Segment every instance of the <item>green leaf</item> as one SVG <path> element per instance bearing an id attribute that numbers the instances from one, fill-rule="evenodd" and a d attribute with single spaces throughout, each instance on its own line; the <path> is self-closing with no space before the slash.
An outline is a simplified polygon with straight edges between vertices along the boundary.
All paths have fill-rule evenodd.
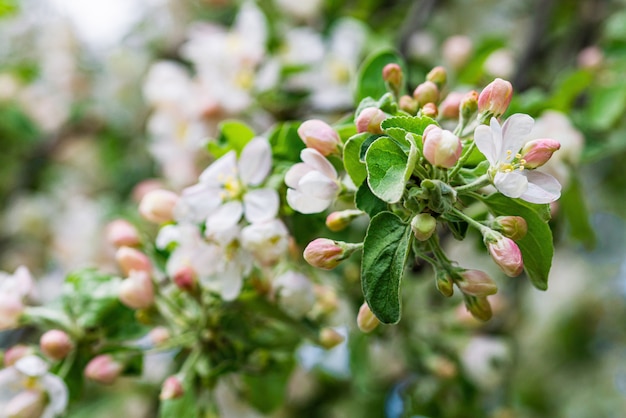
<path id="1" fill-rule="evenodd" d="M 220 133 L 217 139 L 217 141 L 208 143 L 208 150 L 212 153 L 215 158 L 219 158 L 234 149 L 238 156 L 244 147 L 251 139 L 255 137 L 255 133 L 249 126 L 242 122 L 235 120 L 227 120 L 220 123 L 218 127 Z"/>
<path id="2" fill-rule="evenodd" d="M 427 126 L 432 124 L 439 126 L 437 122 L 433 119 L 425 116 L 420 117 L 416 116 L 396 116 L 385 119 L 381 124 L 381 127 L 385 130 L 391 128 L 401 128 L 408 132 L 411 132 L 418 135 L 422 135 Z"/>
<path id="3" fill-rule="evenodd" d="M 343 153 L 343 163 L 346 170 L 355 185 L 358 186 L 364 181 L 367 176 L 367 172 L 365 164 L 360 160 L 360 151 L 363 143 L 371 134 L 367 133 L 362 133 L 353 136 L 345 143 Z"/>
<path id="4" fill-rule="evenodd" d="M 577 97 L 586 89 L 587 89 L 593 80 L 593 73 L 587 70 L 577 70 L 562 78 L 558 85 L 554 90 L 555 91 L 550 102 L 549 108 L 561 111 L 566 113 L 570 111 Z"/>
<path id="5" fill-rule="evenodd" d="M 356 100 L 360 101 L 367 97 L 378 98 L 385 94 L 387 90 L 385 83 L 382 77 L 382 71 L 385 65 L 392 63 L 396 63 L 404 68 L 404 62 L 397 53 L 392 50 L 383 50 L 371 54 L 364 62 L 360 68 L 357 77 Z"/>
<path id="6" fill-rule="evenodd" d="M 590 102 L 588 108 L 588 123 L 592 129 L 605 130 L 613 126 L 623 114 L 626 107 L 626 84 L 621 80 L 618 84 L 603 87 L 599 87 L 593 90 Z"/>
<path id="7" fill-rule="evenodd" d="M 294 363 L 293 359 L 285 362 L 281 361 L 268 366 L 262 373 L 256 374 L 247 374 L 242 377 L 247 387 L 246 398 L 255 408 L 264 414 L 268 414 L 284 403 L 286 388 Z"/>
<path id="8" fill-rule="evenodd" d="M 300 125 L 300 122 L 285 122 L 277 125 L 271 132 L 268 139 L 272 147 L 272 155 L 275 160 L 284 160 L 292 162 L 296 162 L 300 161 L 300 153 L 306 146 L 299 136 L 297 130 Z"/>
<path id="9" fill-rule="evenodd" d="M 562 211 L 569 224 L 571 237 L 583 243 L 589 251 L 596 245 L 596 236 L 593 228 L 590 223 L 590 219 L 583 193 L 582 186 L 578 177 L 574 171 L 570 169 L 570 181 L 568 187 L 562 194 L 559 202 Z"/>
<path id="10" fill-rule="evenodd" d="M 389 324 L 396 323 L 400 320 L 401 313 L 400 286 L 411 242 L 411 230 L 410 225 L 405 223 L 396 215 L 390 212 L 382 212 L 373 217 L 368 228 L 364 243 L 362 265 L 362 288 L 364 296 L 371 310 L 381 322 Z"/>
<path id="11" fill-rule="evenodd" d="M 384 201 L 390 203 L 395 203 L 400 200 L 405 190 L 406 182 L 412 173 L 415 163 L 415 153 L 411 156 L 407 156 L 401 147 L 394 141 L 388 137 L 380 137 L 369 147 L 365 157 L 368 175 L 367 180 L 372 191 L 375 195 Z"/>
<path id="12" fill-rule="evenodd" d="M 554 250 L 551 230 L 548 224 L 549 218 L 549 204 L 540 205 L 529 203 L 519 199 L 510 199 L 498 193 L 490 195 L 484 202 L 496 216 L 514 215 L 523 217 L 526 221 L 528 226 L 528 231 L 525 237 L 516 242 L 522 253 L 525 269 L 532 284 L 540 290 L 546 290 L 548 285 L 548 278 Z"/>
<path id="13" fill-rule="evenodd" d="M 107 316 L 111 312 L 116 310 L 122 306 L 119 301 L 118 294 L 119 285 L 122 279 L 99 272 L 94 269 L 84 269 L 70 274 L 66 277 L 63 291 L 62 300 L 66 311 L 71 317 L 75 318 L 82 327 L 88 328 L 102 325 L 102 319 Z"/>
<path id="14" fill-rule="evenodd" d="M 367 151 L 373 142 L 385 135 L 375 134 L 370 134 L 363 142 L 361 145 L 359 153 L 359 158 L 361 162 L 365 162 L 365 156 L 367 152 Z"/>
<path id="15" fill-rule="evenodd" d="M 355 196 L 355 205 L 358 209 L 367 213 L 370 217 L 373 217 L 380 212 L 384 211 L 388 209 L 387 203 L 381 200 L 373 194 L 367 182 L 363 182 L 359 188 Z"/>

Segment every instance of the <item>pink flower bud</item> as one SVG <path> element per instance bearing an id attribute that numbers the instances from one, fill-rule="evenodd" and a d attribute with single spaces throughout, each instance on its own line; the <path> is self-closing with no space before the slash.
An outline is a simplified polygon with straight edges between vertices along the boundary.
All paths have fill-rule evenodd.
<path id="1" fill-rule="evenodd" d="M 380 134 L 383 133 L 381 126 L 382 121 L 386 119 L 387 115 L 381 110 L 377 108 L 373 107 L 369 107 L 362 110 L 358 116 L 355 122 L 358 133 L 368 132 L 376 134 Z"/>
<path id="2" fill-rule="evenodd" d="M 350 256 L 360 246 L 355 244 L 351 244 L 324 238 L 318 238 L 308 244 L 303 253 L 304 259 L 311 265 L 315 267 L 329 270 L 334 268 L 342 261 Z"/>
<path id="3" fill-rule="evenodd" d="M 9 367 L 14 365 L 17 361 L 24 357 L 34 354 L 34 349 L 28 345 L 19 344 L 10 348 L 4 353 L 4 357 L 3 362 L 5 367 Z"/>
<path id="4" fill-rule="evenodd" d="M 446 168 L 450 168 L 454 166 L 461 156 L 462 146 L 460 139 L 450 131 L 444 130 L 434 125 L 429 125 L 423 133 L 423 153 L 428 162 L 435 166 Z"/>
<path id="5" fill-rule="evenodd" d="M 195 290 L 197 284 L 197 280 L 196 273 L 192 267 L 188 266 L 183 266 L 175 273 L 172 279 L 178 288 L 182 290 L 187 292 L 191 292 Z"/>
<path id="6" fill-rule="evenodd" d="M 157 346 L 161 345 L 170 339 L 171 335 L 168 329 L 162 326 L 157 326 L 149 332 L 148 336 L 151 341 L 153 345 Z"/>
<path id="7" fill-rule="evenodd" d="M 499 78 L 497 78 L 493 81 L 482 90 L 478 98 L 478 111 L 485 116 L 487 121 L 491 117 L 498 117 L 506 112 L 512 98 L 513 92 L 513 88 L 510 82 Z"/>
<path id="8" fill-rule="evenodd" d="M 443 119 L 458 119 L 459 115 L 461 103 L 465 95 L 459 92 L 450 92 L 446 97 L 439 106 L 439 113 Z"/>
<path id="9" fill-rule="evenodd" d="M 527 233 L 528 228 L 527 223 L 523 217 L 517 216 L 500 216 L 495 219 L 492 226 L 495 230 L 501 233 L 506 237 L 511 239 L 515 241 L 522 239 Z"/>
<path id="10" fill-rule="evenodd" d="M 532 140 L 526 143 L 520 152 L 523 166 L 529 169 L 535 169 L 545 164 L 552 156 L 555 151 L 559 150 L 561 146 L 559 141 L 552 139 L 535 139 L 537 140 Z"/>
<path id="11" fill-rule="evenodd" d="M 416 114 L 418 109 L 418 105 L 417 101 L 412 98 L 413 97 L 406 95 L 404 95 L 399 98 L 399 100 L 398 104 L 400 109 L 412 115 Z"/>
<path id="12" fill-rule="evenodd" d="M 425 80 L 435 83 L 439 89 L 446 83 L 447 79 L 447 72 L 445 68 L 441 66 L 435 66 L 427 75 Z"/>
<path id="13" fill-rule="evenodd" d="M 46 395 L 43 391 L 35 389 L 31 389 L 21 391 L 6 403 L 3 416 L 14 418 L 38 418 L 43 415 L 48 400 Z"/>
<path id="14" fill-rule="evenodd" d="M 167 190 L 160 189 L 156 190 L 153 190 L 144 195 L 139 205 L 139 214 L 145 219 L 152 222 L 160 224 L 172 221 L 174 220 L 173 212 L 179 198 L 177 194 Z"/>
<path id="15" fill-rule="evenodd" d="M 357 318 L 357 325 L 360 330 L 365 333 L 368 333 L 374 330 L 380 323 L 380 322 L 370 309 L 365 301 L 361 306 L 358 313 Z"/>
<path id="16" fill-rule="evenodd" d="M 336 346 L 344 341 L 344 336 L 337 331 L 331 328 L 324 328 L 320 331 L 319 338 L 320 343 L 325 349 L 330 349 Z"/>
<path id="17" fill-rule="evenodd" d="M 493 315 L 492 311 L 491 306 L 487 297 L 478 297 L 467 295 L 465 298 L 465 303 L 467 310 L 471 313 L 473 317 L 482 321 L 488 321 Z"/>
<path id="18" fill-rule="evenodd" d="M 337 132 L 328 124 L 320 120 L 308 120 L 303 122 L 298 129 L 298 134 L 307 147 L 317 150 L 320 153 L 325 156 L 332 154 L 338 153 L 341 145 L 341 140 Z"/>
<path id="19" fill-rule="evenodd" d="M 389 63 L 383 67 L 382 74 L 383 80 L 389 84 L 396 92 L 402 87 L 404 77 L 402 69 L 398 64 L 394 63 Z"/>
<path id="20" fill-rule="evenodd" d="M 133 201 L 139 203 L 143 198 L 146 194 L 154 190 L 162 189 L 164 186 L 161 180 L 157 179 L 147 179 L 142 181 L 135 186 L 132 191 L 132 195 Z"/>
<path id="21" fill-rule="evenodd" d="M 40 339 L 40 347 L 42 352 L 48 357 L 54 360 L 62 360 L 70 353 L 74 346 L 68 334 L 60 330 L 50 330 L 43 334 Z"/>
<path id="22" fill-rule="evenodd" d="M 169 376 L 165 381 L 162 386 L 161 392 L 159 398 L 162 400 L 168 400 L 180 398 L 184 393 L 184 389 L 181 382 L 179 378 L 175 376 Z"/>
<path id="23" fill-rule="evenodd" d="M 494 261 L 508 277 L 515 277 L 521 274 L 524 266 L 521 251 L 514 241 L 496 232 L 492 232 L 491 234 L 485 236 L 484 241 L 491 256 Z"/>
<path id="24" fill-rule="evenodd" d="M 464 95 L 461 101 L 460 107 L 459 109 L 461 118 L 465 121 L 469 121 L 472 116 L 478 108 L 478 98 L 479 96 L 477 92 L 472 90 Z"/>
<path id="25" fill-rule="evenodd" d="M 436 84 L 430 81 L 427 81 L 417 86 L 413 93 L 413 97 L 418 103 L 418 107 L 422 107 L 427 103 L 436 103 L 439 98 L 439 90 Z"/>
<path id="26" fill-rule="evenodd" d="M 436 118 L 438 114 L 438 109 L 436 105 L 437 104 L 430 102 L 432 103 L 427 103 L 423 106 L 421 111 L 422 115 L 432 118 Z"/>
<path id="27" fill-rule="evenodd" d="M 116 379 L 120 376 L 124 368 L 123 364 L 117 361 L 110 355 L 106 354 L 103 355 L 99 355 L 93 358 L 87 365 L 84 371 L 85 377 L 89 379 L 100 383 L 109 385 L 114 383 Z"/>
<path id="28" fill-rule="evenodd" d="M 459 288 L 464 294 L 473 296 L 482 297 L 494 294 L 497 292 L 497 286 L 491 277 L 484 272 L 479 270 L 475 270 L 471 269 L 460 272 L 456 283 Z"/>
<path id="29" fill-rule="evenodd" d="M 122 219 L 118 219 L 109 223 L 106 228 L 106 240 L 112 245 L 116 247 L 129 246 L 136 246 L 140 244 L 140 237 L 135 227 L 128 221 Z"/>
<path id="30" fill-rule="evenodd" d="M 24 311 L 25 307 L 21 297 L 18 295 L 10 293 L 0 293 L 0 330 L 4 330 L 18 327 L 20 323 L 20 318 Z"/>
<path id="31" fill-rule="evenodd" d="M 116 259 L 119 266 L 124 275 L 128 276 L 132 270 L 147 272 L 146 273 L 151 275 L 152 269 L 152 265 L 147 255 L 136 249 L 129 247 L 120 247 L 116 253 Z"/>
<path id="32" fill-rule="evenodd" d="M 427 213 L 421 213 L 413 217 L 411 221 L 411 228 L 414 235 L 419 241 L 427 241 L 431 237 L 435 230 L 437 225 L 437 221 L 431 214 Z"/>
<path id="33" fill-rule="evenodd" d="M 123 281 L 120 285 L 119 292 L 119 300 L 125 305 L 133 309 L 142 309 L 150 307 L 154 302 L 154 285 L 149 275 L 142 271 L 133 270 L 128 278 Z"/>
<path id="34" fill-rule="evenodd" d="M 357 210 L 346 210 L 340 211 L 333 212 L 327 216 L 326 221 L 326 225 L 330 230 L 335 232 L 340 231 L 346 228 L 356 218 L 364 214 L 364 212 Z"/>

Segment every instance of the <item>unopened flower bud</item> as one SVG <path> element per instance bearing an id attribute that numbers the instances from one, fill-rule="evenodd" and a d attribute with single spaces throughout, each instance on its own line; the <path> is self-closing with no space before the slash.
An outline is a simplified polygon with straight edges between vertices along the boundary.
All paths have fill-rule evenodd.
<path id="1" fill-rule="evenodd" d="M 156 190 L 153 190 L 144 195 L 139 205 L 139 214 L 145 219 L 152 222 L 160 224 L 172 221 L 174 220 L 174 210 L 179 198 L 177 194 L 167 190 L 160 189 Z"/>
<path id="2" fill-rule="evenodd" d="M 493 260 L 508 277 L 515 277 L 521 274 L 524 266 L 521 251 L 515 242 L 499 233 L 492 231 L 489 234 L 485 234 L 484 239 L 485 244 Z"/>
<path id="3" fill-rule="evenodd" d="M 506 112 L 513 96 L 513 88 L 510 82 L 500 78 L 496 78 L 482 90 L 478 98 L 478 110 L 482 116 L 482 120 L 488 120 L 492 117 L 498 117 Z"/>
<path id="4" fill-rule="evenodd" d="M 417 101 L 412 98 L 413 97 L 406 95 L 404 95 L 399 98 L 398 104 L 400 109 L 412 115 L 414 115 L 417 113 L 418 107 Z"/>
<path id="5" fill-rule="evenodd" d="M 464 94 L 459 92 L 450 92 L 446 97 L 439 105 L 439 114 L 442 118 L 447 119 L 457 119 L 459 116 L 460 108 L 462 99 L 464 98 Z"/>
<path id="6" fill-rule="evenodd" d="M 445 84 L 447 80 L 447 72 L 445 68 L 441 66 L 435 66 L 427 75 L 425 80 L 435 83 L 440 90 Z"/>
<path id="7" fill-rule="evenodd" d="M 195 290 L 197 283 L 197 278 L 196 273 L 192 267 L 185 265 L 176 271 L 172 279 L 176 286 L 180 289 L 187 292 L 192 292 Z"/>
<path id="8" fill-rule="evenodd" d="M 122 219 L 118 219 L 109 223 L 106 228 L 106 240 L 113 246 L 118 248 L 124 246 L 134 247 L 140 244 L 140 238 L 136 228 L 128 221 Z"/>
<path id="9" fill-rule="evenodd" d="M 427 103 L 436 103 L 439 98 L 439 90 L 436 84 L 430 81 L 427 81 L 417 86 L 413 93 L 413 97 L 417 102 L 419 107 L 423 107 Z"/>
<path id="10" fill-rule="evenodd" d="M 161 345 L 170 339 L 171 335 L 168 329 L 162 326 L 157 326 L 149 332 L 148 336 L 153 345 L 157 346 Z"/>
<path id="11" fill-rule="evenodd" d="M 392 91 L 396 94 L 401 90 L 403 84 L 404 78 L 403 74 L 402 69 L 398 64 L 394 63 L 389 63 L 383 68 L 382 73 L 383 80 L 388 84 Z"/>
<path id="12" fill-rule="evenodd" d="M 482 297 L 492 295 L 497 292 L 497 286 L 491 277 L 484 272 L 483 271 L 470 269 L 460 272 L 457 278 L 456 283 L 459 288 L 464 294 L 473 296 Z"/>
<path id="13" fill-rule="evenodd" d="M 446 39 L 442 46 L 442 53 L 444 61 L 451 67 L 456 70 L 460 69 L 467 63 L 473 52 L 473 43 L 468 36 L 456 35 Z"/>
<path id="14" fill-rule="evenodd" d="M 42 352 L 48 357 L 54 360 L 62 360 L 70 353 L 74 346 L 70 338 L 66 332 L 59 330 L 50 330 L 43 334 L 40 339 L 40 347 Z"/>
<path id="15" fill-rule="evenodd" d="M 441 129 L 435 125 L 429 125 L 425 130 L 423 134 L 423 153 L 428 162 L 437 167 L 450 168 L 454 166 L 461 156 L 462 146 L 460 139 L 450 131 Z"/>
<path id="16" fill-rule="evenodd" d="M 323 121 L 314 119 L 303 122 L 297 130 L 298 134 L 307 147 L 316 150 L 325 156 L 338 153 L 341 145 L 341 140 L 337 132 L 329 125 Z"/>
<path id="17" fill-rule="evenodd" d="M 42 390 L 34 389 L 23 390 L 21 391 L 7 402 L 4 406 L 3 417 L 14 418 L 38 418 L 42 416 L 46 408 L 47 400 L 47 396 Z"/>
<path id="18" fill-rule="evenodd" d="M 120 247 L 116 253 L 116 260 L 121 270 L 125 275 L 129 275 L 131 271 L 142 271 L 151 274 L 152 270 L 152 265 L 147 255 L 136 249 L 129 247 Z"/>
<path id="19" fill-rule="evenodd" d="M 373 313 L 365 301 L 361 306 L 358 313 L 357 318 L 357 325 L 360 330 L 365 333 L 368 333 L 374 330 L 380 323 L 378 319 Z"/>
<path id="20" fill-rule="evenodd" d="M 330 328 L 324 328 L 320 331 L 319 338 L 320 343 L 324 348 L 329 349 L 333 348 L 344 341 L 344 336 L 334 329 Z"/>
<path id="21" fill-rule="evenodd" d="M 448 272 L 444 270 L 436 269 L 436 286 L 439 292 L 446 297 L 450 297 L 453 295 L 454 291 L 453 285 L 453 281 Z"/>
<path id="22" fill-rule="evenodd" d="M 375 134 L 380 134 L 384 132 L 381 127 L 381 123 L 385 120 L 387 116 L 382 110 L 375 107 L 369 107 L 364 109 L 363 109 L 357 117 L 355 122 L 358 133 L 369 132 Z"/>
<path id="23" fill-rule="evenodd" d="M 159 396 L 160 400 L 167 400 L 176 399 L 182 397 L 184 393 L 184 389 L 182 384 L 180 380 L 177 376 L 169 376 L 164 382 Z"/>
<path id="24" fill-rule="evenodd" d="M 116 379 L 120 376 L 124 368 L 123 364 L 115 360 L 111 355 L 103 354 L 95 357 L 88 363 L 84 371 L 85 377 L 89 379 L 100 383 L 109 385 L 114 383 Z"/>
<path id="25" fill-rule="evenodd" d="M 149 275 L 144 272 L 138 271 L 131 271 L 131 275 L 120 284 L 119 293 L 119 300 L 125 305 L 133 309 L 142 309 L 150 307 L 154 302 L 154 285 Z"/>
<path id="26" fill-rule="evenodd" d="M 421 111 L 422 115 L 432 118 L 436 118 L 438 114 L 438 109 L 436 105 L 437 104 L 430 102 L 432 103 L 427 103 L 423 106 Z"/>
<path id="27" fill-rule="evenodd" d="M 364 212 L 357 210 L 352 210 L 348 210 L 340 211 L 333 212 L 327 216 L 326 221 L 326 225 L 330 230 L 335 232 L 340 231 L 346 228 L 356 218 L 364 214 Z"/>
<path id="28" fill-rule="evenodd" d="M 411 228 L 414 235 L 419 241 L 425 241 L 429 239 L 432 235 L 435 230 L 437 225 L 437 221 L 431 214 L 427 213 L 421 213 L 413 217 L 411 221 Z"/>
<path id="29" fill-rule="evenodd" d="M 314 292 L 316 300 L 313 310 L 317 313 L 323 315 L 329 314 L 336 311 L 339 305 L 339 299 L 336 292 L 332 287 L 319 285 L 314 285 Z"/>
<path id="30" fill-rule="evenodd" d="M 523 217 L 517 216 L 501 216 L 494 219 L 492 226 L 495 230 L 501 233 L 506 237 L 511 239 L 517 241 L 523 238 L 527 233 L 528 228 L 527 223 Z"/>
<path id="31" fill-rule="evenodd" d="M 479 94 L 473 90 L 463 95 L 459 109 L 462 122 L 465 124 L 471 119 L 478 108 L 478 100 Z"/>
<path id="32" fill-rule="evenodd" d="M 34 349 L 29 346 L 21 344 L 17 344 L 7 350 L 4 354 L 3 363 L 5 367 L 9 367 L 14 365 L 20 359 L 28 356 L 34 354 Z"/>
<path id="33" fill-rule="evenodd" d="M 350 256 L 353 252 L 361 247 L 361 245 L 342 242 L 324 238 L 318 238 L 308 244 L 304 251 L 303 255 L 306 261 L 311 265 L 315 267 L 329 270 L 334 268 L 342 261 Z"/>
<path id="34" fill-rule="evenodd" d="M 482 321 L 488 321 L 492 316 L 492 309 L 487 297 L 478 297 L 469 295 L 465 295 L 465 303 L 467 310 L 471 313 L 473 317 Z"/>
<path id="35" fill-rule="evenodd" d="M 554 152 L 560 149 L 561 145 L 559 141 L 552 139 L 535 139 L 537 140 L 532 140 L 526 143 L 520 152 L 523 166 L 528 169 L 535 169 L 545 164 L 552 156 Z"/>
<path id="36" fill-rule="evenodd" d="M 604 60 L 604 57 L 602 51 L 598 46 L 593 45 L 587 47 L 580 51 L 577 57 L 577 62 L 579 67 L 585 69 L 592 70 L 596 70 L 601 67 Z"/>

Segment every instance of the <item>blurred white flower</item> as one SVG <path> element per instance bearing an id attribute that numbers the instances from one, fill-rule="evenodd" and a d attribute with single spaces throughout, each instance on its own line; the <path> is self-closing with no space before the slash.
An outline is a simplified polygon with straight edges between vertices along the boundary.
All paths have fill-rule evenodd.
<path id="1" fill-rule="evenodd" d="M 273 219 L 267 221 L 254 223 L 244 227 L 241 231 L 241 243 L 244 249 L 249 250 L 262 265 L 270 265 L 276 262 L 286 253 L 289 243 L 289 233 L 286 227 L 282 221 L 278 219 Z"/>
<path id="2" fill-rule="evenodd" d="M 26 298 L 33 295 L 35 288 L 35 284 L 29 270 L 23 266 L 19 266 L 12 275 L 4 272 L 0 272 L 0 330 L 13 328 L 19 326 L 19 319 L 25 308 L 24 302 Z"/>
<path id="3" fill-rule="evenodd" d="M 296 318 L 300 318 L 306 315 L 313 307 L 316 300 L 313 286 L 310 280 L 306 276 L 291 270 L 289 270 L 274 279 L 272 283 L 273 292 L 277 298 L 278 303 L 281 308 L 290 315 Z"/>
<path id="4" fill-rule="evenodd" d="M 493 389 L 499 385 L 504 379 L 507 374 L 507 368 L 510 364 L 511 360 L 511 349 L 504 339 L 494 337 L 478 336 L 472 338 L 461 354 L 461 361 L 465 372 L 472 381 L 484 389 Z"/>
<path id="5" fill-rule="evenodd" d="M 487 73 L 494 77 L 498 77 L 509 80 L 512 77 L 515 69 L 515 63 L 513 53 L 508 49 L 502 48 L 493 52 L 488 56 L 483 65 L 484 68 Z"/>

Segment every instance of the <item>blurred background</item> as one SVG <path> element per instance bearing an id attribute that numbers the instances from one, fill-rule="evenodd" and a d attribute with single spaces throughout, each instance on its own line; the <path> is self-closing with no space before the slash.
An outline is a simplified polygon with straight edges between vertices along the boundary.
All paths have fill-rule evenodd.
<path id="1" fill-rule="evenodd" d="M 412 0 L 265 0 L 243 2 L 230 0 L 110 0 L 102 3 L 73 0 L 0 0 L 0 270 L 10 272 L 26 264 L 42 285 L 41 302 L 55 298 L 67 272 L 87 265 L 114 271 L 113 252 L 104 239 L 106 224 L 119 216 L 137 222 L 136 204 L 146 191 L 159 186 L 178 191 L 192 183 L 211 159 L 206 139 L 216 136 L 220 121 L 242 119 L 260 133 L 270 131 L 278 122 L 319 117 L 334 123 L 354 109 L 353 84 L 359 65 L 369 53 L 388 46 L 397 49 L 408 62 L 408 88 L 413 89 L 433 66 L 442 65 L 448 70 L 450 91 L 478 89 L 497 77 L 512 81 L 516 93 L 508 113 L 525 112 L 536 118 L 535 137 L 553 137 L 563 144 L 549 169 L 564 185 L 563 197 L 552 210 L 556 253 L 547 292 L 539 292 L 524 280 L 503 282 L 492 321 L 481 325 L 451 309 L 441 309 L 421 280 L 410 281 L 405 316 L 400 324 L 350 340 L 350 354 L 336 360 L 318 359 L 293 376 L 287 403 L 275 416 L 322 417 L 624 417 L 626 405 L 626 133 L 626 2 L 618 0 Z M 121 389 L 95 390 L 69 410 L 71 417 L 154 416 L 155 384 L 145 375 L 143 380 L 127 380 Z M 451 239 L 449 249 L 465 266 L 486 268 L 488 257 L 457 247 Z M 0 345 L 5 347 L 29 335 L 0 332 Z"/>

